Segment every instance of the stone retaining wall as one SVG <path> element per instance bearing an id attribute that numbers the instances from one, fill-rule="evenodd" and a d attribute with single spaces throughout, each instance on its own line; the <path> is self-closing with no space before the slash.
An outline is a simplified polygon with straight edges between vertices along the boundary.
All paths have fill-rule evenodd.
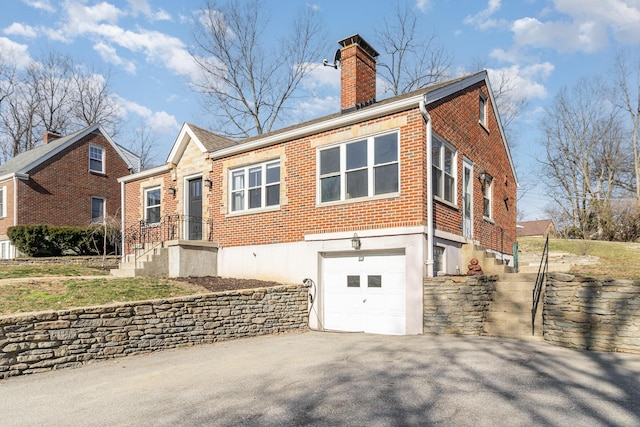
<path id="1" fill-rule="evenodd" d="M 493 294 L 496 288 L 497 276 L 477 276 L 473 277 L 459 276 L 446 276 L 427 279 L 424 282 L 424 334 L 430 334 L 473 335 L 477 336 L 481 335 L 489 304 L 493 298 Z"/>
<path id="2" fill-rule="evenodd" d="M 243 337 L 254 336 L 306 329 L 308 321 L 307 303 L 308 293 L 304 285 L 284 285 L 277 287 L 225 292 L 212 294 L 57 311 L 24 314 L 0 317 L 0 378 L 76 366 L 96 360 L 112 358 L 187 345 L 207 343 Z"/>
<path id="3" fill-rule="evenodd" d="M 0 266 L 13 266 L 36 265 L 58 264 L 75 265 L 81 265 L 89 267 L 102 267 L 103 263 L 103 256 L 65 256 L 63 257 L 22 257 L 14 259 L 0 259 Z M 105 258 L 105 268 L 117 268 L 121 257 L 119 256 L 110 255 Z"/>
<path id="4" fill-rule="evenodd" d="M 544 341 L 557 345 L 579 349 L 640 353 L 640 282 L 628 280 L 599 280 L 577 277 L 566 274 L 552 273 L 547 280 L 544 311 Z"/>

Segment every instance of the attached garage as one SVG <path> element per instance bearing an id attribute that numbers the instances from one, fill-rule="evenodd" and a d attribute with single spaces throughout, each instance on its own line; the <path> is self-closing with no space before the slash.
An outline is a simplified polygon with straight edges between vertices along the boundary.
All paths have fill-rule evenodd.
<path id="1" fill-rule="evenodd" d="M 406 257 L 403 250 L 393 252 L 359 252 L 335 254 L 324 254 L 322 258 L 322 276 L 324 329 L 342 331 L 402 335 L 406 333 Z"/>

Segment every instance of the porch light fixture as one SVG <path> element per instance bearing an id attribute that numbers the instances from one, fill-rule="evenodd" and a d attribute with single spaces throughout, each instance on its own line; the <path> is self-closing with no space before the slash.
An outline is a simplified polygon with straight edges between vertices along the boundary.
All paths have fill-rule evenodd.
<path id="1" fill-rule="evenodd" d="M 480 172 L 478 176 L 479 180 L 483 182 L 483 183 L 487 181 L 488 177 L 487 173 L 483 171 L 481 172 Z"/>
<path id="2" fill-rule="evenodd" d="M 169 187 L 168 190 L 168 194 L 174 196 L 176 195 L 176 188 L 174 187 Z"/>
<path id="3" fill-rule="evenodd" d="M 207 178 L 204 181 L 204 186 L 208 188 L 209 189 L 213 188 L 212 187 L 212 183 L 211 179 Z"/>
<path id="4" fill-rule="evenodd" d="M 352 247 L 353 249 L 358 250 L 361 248 L 361 241 L 357 234 L 358 233 L 354 233 L 352 240 L 351 238 Z"/>

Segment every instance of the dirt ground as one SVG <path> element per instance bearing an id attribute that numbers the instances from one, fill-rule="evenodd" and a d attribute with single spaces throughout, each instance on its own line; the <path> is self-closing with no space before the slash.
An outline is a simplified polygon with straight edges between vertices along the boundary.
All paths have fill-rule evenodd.
<path id="1" fill-rule="evenodd" d="M 225 278 L 216 276 L 207 276 L 205 277 L 183 277 L 175 279 L 174 280 L 185 282 L 203 287 L 212 292 L 216 292 L 232 290 L 253 289 L 253 288 L 268 287 L 281 286 L 281 283 L 270 281 L 265 281 L 250 279 Z"/>

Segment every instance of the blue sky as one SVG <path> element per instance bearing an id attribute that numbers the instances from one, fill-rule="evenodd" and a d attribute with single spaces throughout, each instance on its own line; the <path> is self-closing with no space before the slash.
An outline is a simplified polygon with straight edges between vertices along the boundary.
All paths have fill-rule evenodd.
<path id="1" fill-rule="evenodd" d="M 134 128 L 142 126 L 152 130 L 157 142 L 157 162 L 164 161 L 182 123 L 186 121 L 208 128 L 210 119 L 200 105 L 198 96 L 188 88 L 188 80 L 196 71 L 187 50 L 193 44 L 192 29 L 204 0 L 12 0 L 4 1 L 0 18 L 0 52 L 8 53 L 20 68 L 50 50 L 70 55 L 79 63 L 89 63 L 111 73 L 112 88 L 128 128 L 115 139 L 127 147 Z M 408 0 L 419 16 L 419 27 L 426 37 L 435 31 L 439 40 L 450 52 L 453 58 L 452 76 L 462 73 L 480 59 L 493 75 L 504 72 L 517 82 L 516 97 L 530 101 L 517 123 L 518 137 L 513 153 L 522 184 L 537 181 L 531 173 L 540 167 L 536 160 L 543 157 L 537 127 L 541 114 L 560 88 L 573 85 L 579 77 L 606 73 L 617 48 L 636 49 L 640 46 L 640 0 Z M 331 0 L 264 0 L 271 12 L 271 31 L 267 35 L 277 53 L 277 38 L 299 8 L 309 7 L 317 10 L 330 42 L 326 50 L 317 54 L 318 65 L 325 58 L 331 59 L 340 39 L 357 32 L 374 46 L 383 18 L 393 13 L 393 1 Z M 339 73 L 329 67 L 319 67 L 304 83 L 315 88 L 316 97 L 300 104 L 293 122 L 333 113 L 339 109 Z M 546 217 L 542 210 L 548 201 L 539 187 L 525 194 L 518 205 L 526 220 Z"/>

